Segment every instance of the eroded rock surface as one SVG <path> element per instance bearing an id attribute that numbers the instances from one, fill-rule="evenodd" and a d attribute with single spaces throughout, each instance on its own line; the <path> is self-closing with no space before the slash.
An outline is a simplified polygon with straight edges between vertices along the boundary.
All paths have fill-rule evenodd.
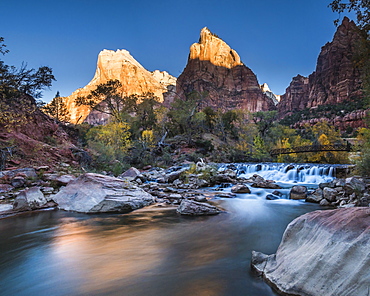
<path id="1" fill-rule="evenodd" d="M 308 78 L 300 75 L 294 77 L 278 105 L 278 110 L 280 118 L 306 108 L 317 108 L 317 106 L 335 104 L 345 102 L 354 99 L 358 100 L 362 98 L 362 89 L 361 74 L 358 67 L 355 66 L 354 58 L 360 37 L 359 31 L 354 22 L 345 17 L 342 23 L 338 28 L 332 41 L 327 43 L 322 48 L 317 61 L 316 69 Z M 346 129 L 349 125 L 354 128 L 364 125 L 364 119 L 366 112 L 363 110 L 358 110 L 343 116 L 330 116 L 329 121 L 342 129 Z M 321 118 L 314 118 L 310 120 L 305 120 L 296 124 L 297 128 L 308 123 L 312 125 L 323 119 Z"/>
<path id="2" fill-rule="evenodd" d="M 252 268 L 265 278 L 267 282 L 282 292 L 291 295 L 308 295 L 342 296 L 367 295 L 369 290 L 370 276 L 369 268 L 370 264 L 370 208 L 355 208 L 341 209 L 313 212 L 300 216 L 288 225 L 276 254 L 268 255 L 253 251 L 252 262 Z"/>
<path id="3" fill-rule="evenodd" d="M 52 203 L 50 205 L 42 192 L 41 192 L 40 188 L 36 187 L 31 187 L 33 188 L 26 189 L 20 192 L 18 196 L 15 199 L 13 205 L 13 209 L 16 211 L 27 211 L 39 209 L 48 207 L 56 205 Z"/>
<path id="4" fill-rule="evenodd" d="M 177 209 L 178 214 L 193 216 L 210 215 L 220 214 L 221 210 L 214 206 L 206 203 L 193 201 L 189 200 L 183 200 Z"/>
<path id="5" fill-rule="evenodd" d="M 88 213 L 107 212 L 128 212 L 149 205 L 154 202 L 154 197 L 131 183 L 127 181 L 113 177 L 91 173 L 87 173 L 82 175 L 75 180 L 70 182 L 55 195 L 51 198 L 58 204 L 59 208 L 64 210 Z"/>

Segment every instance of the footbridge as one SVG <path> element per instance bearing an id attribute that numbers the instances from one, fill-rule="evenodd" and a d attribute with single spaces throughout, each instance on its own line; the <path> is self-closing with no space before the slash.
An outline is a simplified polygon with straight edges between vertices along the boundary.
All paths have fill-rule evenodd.
<path id="1" fill-rule="evenodd" d="M 285 148 L 271 149 L 270 153 L 272 156 L 284 154 L 300 153 L 313 152 L 337 151 L 345 151 L 349 152 L 352 151 L 352 144 L 348 142 L 340 144 L 335 144 L 323 145 L 317 144 L 302 146 L 300 146 Z"/>

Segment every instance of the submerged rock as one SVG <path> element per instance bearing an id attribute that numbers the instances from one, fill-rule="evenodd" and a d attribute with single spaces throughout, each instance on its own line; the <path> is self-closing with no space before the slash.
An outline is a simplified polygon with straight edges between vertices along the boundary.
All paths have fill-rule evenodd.
<path id="1" fill-rule="evenodd" d="M 215 206 L 205 203 L 188 200 L 183 200 L 177 210 L 178 213 L 184 215 L 198 216 L 201 215 L 213 215 L 218 214 L 222 211 Z"/>
<path id="2" fill-rule="evenodd" d="M 61 189 L 57 194 L 52 197 L 54 201 L 58 203 L 59 208 L 64 210 L 88 213 L 109 212 L 126 212 L 147 206 L 154 202 L 154 197 L 140 188 L 127 181 L 113 177 L 91 173 L 86 173 L 77 178 L 76 180 L 69 182 L 67 186 Z"/>
<path id="3" fill-rule="evenodd" d="M 275 200 L 280 199 L 280 197 L 276 195 L 272 194 L 268 194 L 266 197 L 267 200 Z"/>
<path id="4" fill-rule="evenodd" d="M 370 262 L 370 245 L 369 241 L 370 233 L 370 208 L 349 208 L 312 212 L 299 217 L 289 224 L 283 236 L 282 241 L 275 255 L 267 255 L 257 252 L 252 253 L 252 268 L 265 278 L 268 283 L 283 293 L 290 295 L 311 295 L 340 296 L 368 295 L 370 276 L 369 270 Z"/>

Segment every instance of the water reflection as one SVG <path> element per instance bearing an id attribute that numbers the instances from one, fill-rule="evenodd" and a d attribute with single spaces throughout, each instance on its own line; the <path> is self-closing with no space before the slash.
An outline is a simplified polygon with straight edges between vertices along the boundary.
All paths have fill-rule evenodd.
<path id="1" fill-rule="evenodd" d="M 150 211 L 140 211 L 122 215 L 86 215 L 63 212 L 52 212 L 38 213 L 1 220 L 0 227 L 0 277 L 1 295 L 176 295 L 275 295 L 265 283 L 250 274 L 249 269 L 251 250 L 257 250 L 269 253 L 275 252 L 287 223 L 305 212 L 314 210 L 317 206 L 297 202 L 284 204 L 257 199 L 235 198 L 215 201 L 228 212 L 210 217 L 182 217 L 177 215 L 174 210 Z"/>

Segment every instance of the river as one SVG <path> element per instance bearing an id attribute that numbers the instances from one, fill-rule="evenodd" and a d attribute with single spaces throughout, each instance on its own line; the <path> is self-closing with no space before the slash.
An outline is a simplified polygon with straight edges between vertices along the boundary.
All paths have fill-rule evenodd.
<path id="1" fill-rule="evenodd" d="M 0 295 L 123 295 L 127 296 L 148 295 L 167 295 L 182 296 L 189 295 L 206 296 L 236 295 L 253 296 L 276 295 L 267 284 L 250 272 L 251 250 L 257 250 L 268 254 L 275 253 L 287 224 L 300 215 L 321 208 L 319 205 L 285 199 L 273 200 L 266 200 L 265 196 L 270 190 L 252 189 L 252 194 L 241 194 L 234 198 L 217 199 L 213 201 L 226 211 L 216 216 L 200 217 L 186 217 L 176 214 L 175 209 L 147 208 L 126 214 L 110 214 L 90 215 L 59 211 L 47 211 L 22 215 L 0 220 Z M 291 183 L 307 183 L 307 178 L 298 180 L 296 175 Z M 325 180 L 332 178 L 327 170 Z M 239 175 L 249 172 L 239 171 Z M 282 184 L 290 184 L 286 179 Z"/>

